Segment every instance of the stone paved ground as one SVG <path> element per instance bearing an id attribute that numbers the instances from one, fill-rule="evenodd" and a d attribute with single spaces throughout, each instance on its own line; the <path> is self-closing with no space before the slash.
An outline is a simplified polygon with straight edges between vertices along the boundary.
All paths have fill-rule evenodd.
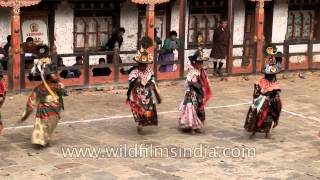
<path id="1" fill-rule="evenodd" d="M 279 79 L 283 90 L 282 98 L 285 112 L 281 116 L 279 127 L 274 130 L 270 139 L 265 139 L 263 134 L 259 134 L 254 138 L 249 138 L 249 134 L 243 130 L 243 123 L 249 105 L 244 103 L 251 101 L 252 87 L 255 77 L 250 77 L 245 81 L 242 77 L 230 78 L 226 81 L 211 79 L 215 97 L 209 104 L 204 134 L 193 136 L 187 133 L 181 132 L 177 129 L 177 107 L 182 97 L 182 88 L 183 82 L 176 82 L 170 85 L 162 83 L 161 88 L 164 103 L 158 106 L 160 126 L 156 128 L 146 128 L 143 135 L 138 135 L 128 107 L 124 104 L 125 98 L 125 90 L 101 91 L 73 91 L 70 96 L 65 98 L 66 110 L 63 115 L 63 120 L 54 134 L 53 140 L 49 148 L 38 150 L 33 148 L 30 144 L 32 117 L 20 128 L 12 128 L 22 112 L 26 99 L 26 93 L 15 95 L 9 95 L 5 105 L 2 109 L 2 114 L 6 128 L 4 133 L 0 138 L 0 179 L 130 179 L 134 180 L 155 179 L 274 179 L 320 179 L 320 139 L 318 135 L 320 128 L 320 101 L 319 92 L 320 86 L 318 73 L 308 73 L 303 80 L 295 74 L 290 74 Z M 218 149 L 218 157 L 196 158 L 187 154 L 184 158 L 167 157 L 145 158 L 108 158 L 102 153 L 99 158 L 64 158 L 62 154 L 62 148 L 83 147 L 100 148 L 125 146 L 132 147 L 136 144 L 146 147 L 177 148 L 181 146 L 186 147 L 199 147 L 199 144 Z M 221 148 L 255 148 L 255 157 L 246 158 L 224 157 L 221 153 Z"/>

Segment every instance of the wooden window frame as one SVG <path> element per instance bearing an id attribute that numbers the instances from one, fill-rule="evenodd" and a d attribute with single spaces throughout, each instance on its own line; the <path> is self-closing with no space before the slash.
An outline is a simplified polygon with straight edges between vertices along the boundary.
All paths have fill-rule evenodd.
<path id="1" fill-rule="evenodd" d="M 213 30 L 213 33 L 219 22 L 218 22 L 222 17 L 222 15 L 227 13 L 227 9 L 225 6 L 227 3 L 225 1 L 219 0 L 209 1 L 209 0 L 201 2 L 198 0 L 194 0 L 196 1 L 191 1 L 188 3 L 189 7 L 188 29 L 187 34 L 187 44 L 188 48 L 195 48 L 198 46 L 197 42 L 190 42 L 189 40 L 190 34 L 190 30 L 194 30 L 194 33 L 197 33 L 199 31 L 197 26 L 201 21 L 196 23 L 196 27 L 190 29 L 190 25 L 191 19 L 194 16 L 200 16 L 208 18 L 205 26 L 206 28 L 205 32 L 206 34 L 204 41 L 204 46 L 207 47 L 211 47 L 213 43 L 209 41 L 210 37 L 210 30 Z M 214 15 L 215 27 L 211 28 L 212 27 L 208 27 L 209 21 L 208 17 L 211 15 Z M 215 16 L 220 15 L 219 19 Z"/>
<path id="2" fill-rule="evenodd" d="M 300 3 L 295 2 L 297 1 L 290 0 L 288 6 L 289 6 L 288 13 L 288 21 L 290 13 L 293 17 L 292 18 L 292 33 L 287 35 L 286 38 L 287 40 L 291 41 L 312 40 L 320 40 L 320 27 L 318 22 L 320 22 L 320 13 L 318 12 L 320 9 L 320 4 L 316 1 L 305 1 L 301 0 Z M 301 33 L 298 38 L 296 34 L 295 33 L 295 22 L 294 22 L 298 11 L 300 11 L 301 21 Z M 302 12 L 304 11 L 308 11 L 307 14 L 310 18 L 310 32 L 308 36 L 305 36 L 305 23 L 306 14 Z M 288 31 L 288 27 L 289 21 L 287 25 L 287 29 Z"/>
<path id="3" fill-rule="evenodd" d="M 74 29 L 73 34 L 74 38 L 73 42 L 74 48 L 74 52 L 82 52 L 86 48 L 90 51 L 96 52 L 99 51 L 103 51 L 104 49 L 100 46 L 101 42 L 100 35 L 102 34 L 106 34 L 108 39 L 109 38 L 111 37 L 112 33 L 119 29 L 120 25 L 120 2 L 102 2 L 98 3 L 88 2 L 89 1 L 85 2 L 73 3 L 72 8 L 73 6 L 74 12 Z M 76 36 L 76 22 L 77 18 L 93 18 L 97 23 L 98 21 L 95 34 L 96 32 L 96 47 L 86 47 L 87 44 L 88 46 L 89 35 L 87 31 L 87 23 L 85 23 L 85 28 L 84 47 L 80 47 L 80 48 L 76 46 L 77 41 Z M 95 18 L 110 18 L 110 22 L 109 20 L 107 20 L 108 24 L 108 28 L 109 27 L 107 31 L 100 31 L 101 27 L 101 26 L 98 19 Z"/>

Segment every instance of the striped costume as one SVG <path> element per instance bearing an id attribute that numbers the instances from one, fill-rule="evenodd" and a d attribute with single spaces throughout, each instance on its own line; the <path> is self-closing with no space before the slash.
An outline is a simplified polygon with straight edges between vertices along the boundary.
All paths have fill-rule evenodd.
<path id="1" fill-rule="evenodd" d="M 33 133 L 32 134 L 32 144 L 35 144 L 45 146 L 47 145 L 53 132 L 57 125 L 60 118 L 60 113 L 64 108 L 62 96 L 63 94 L 63 85 L 60 83 L 48 83 L 49 86 L 56 95 L 57 93 L 57 98 L 53 97 L 48 91 L 43 83 L 34 89 L 28 99 L 26 107 L 25 114 L 30 114 L 33 110 L 33 106 L 37 106 L 36 116 Z"/>

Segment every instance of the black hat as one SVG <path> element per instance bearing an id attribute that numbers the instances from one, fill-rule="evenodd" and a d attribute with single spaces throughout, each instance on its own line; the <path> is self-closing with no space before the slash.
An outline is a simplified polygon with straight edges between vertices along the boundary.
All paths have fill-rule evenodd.
<path id="1" fill-rule="evenodd" d="M 209 60 L 209 58 L 207 57 L 205 57 L 205 53 L 204 53 L 203 49 L 198 49 L 193 55 L 188 57 L 189 59 L 189 60 L 193 61 L 197 61 L 201 62 Z"/>
<path id="2" fill-rule="evenodd" d="M 49 57 L 49 47 L 46 45 L 39 45 L 37 48 L 37 55 L 36 53 L 38 59 L 39 58 Z"/>

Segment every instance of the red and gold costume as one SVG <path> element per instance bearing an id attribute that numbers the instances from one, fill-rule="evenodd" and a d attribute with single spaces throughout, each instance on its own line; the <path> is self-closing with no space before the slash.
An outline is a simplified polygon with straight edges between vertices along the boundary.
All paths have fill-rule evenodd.
<path id="1" fill-rule="evenodd" d="M 273 124 L 274 129 L 278 124 L 280 115 L 282 108 L 282 103 L 280 98 L 280 94 L 281 90 L 277 81 L 276 76 L 277 73 L 280 72 L 280 66 L 282 58 L 282 54 L 277 52 L 277 55 L 273 53 L 273 49 L 269 47 L 266 51 L 268 55 L 266 61 L 265 68 L 262 72 L 266 75 L 257 81 L 254 86 L 253 103 L 250 107 L 247 116 L 244 127 L 248 132 L 252 132 L 254 134 L 257 132 L 261 132 L 266 133 L 267 137 Z"/>

